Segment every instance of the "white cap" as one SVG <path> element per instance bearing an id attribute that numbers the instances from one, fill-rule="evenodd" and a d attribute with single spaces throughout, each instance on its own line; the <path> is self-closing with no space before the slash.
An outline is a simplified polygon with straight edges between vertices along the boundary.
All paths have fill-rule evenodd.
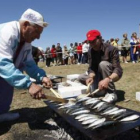
<path id="1" fill-rule="evenodd" d="M 39 47 L 36 47 L 42 52 L 43 52 L 43 48 Z"/>
<path id="2" fill-rule="evenodd" d="M 22 15 L 20 19 L 21 20 L 26 21 L 30 21 L 28 22 L 34 23 L 42 27 L 45 27 L 49 24 L 46 22 L 44 22 L 44 19 L 42 15 L 36 11 L 35 11 L 31 9 L 27 9 Z"/>

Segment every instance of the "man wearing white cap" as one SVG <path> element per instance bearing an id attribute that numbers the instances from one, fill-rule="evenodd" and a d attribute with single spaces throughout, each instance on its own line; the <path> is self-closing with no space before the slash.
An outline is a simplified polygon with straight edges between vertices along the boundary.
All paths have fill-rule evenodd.
<path id="1" fill-rule="evenodd" d="M 45 71 L 41 69 L 36 65 L 34 60 L 32 56 L 32 49 L 31 42 L 35 40 L 35 39 L 39 39 L 41 34 L 43 30 L 48 24 L 44 21 L 43 16 L 39 13 L 31 9 L 27 9 L 23 14 L 20 19 L 19 21 L 14 21 L 2 24 L 0 24 L 0 78 L 0 122 L 14 120 L 18 118 L 20 114 L 16 113 L 11 113 L 7 112 L 9 111 L 12 100 L 13 95 L 14 87 L 20 89 L 28 89 L 30 96 L 35 99 L 40 99 L 45 97 L 41 87 L 37 85 L 30 80 L 30 77 L 36 79 L 36 81 L 41 83 L 47 87 L 49 88 L 52 87 L 52 83 L 50 79 L 48 78 L 47 77 Z M 25 71 L 29 76 L 25 75 L 21 72 Z"/>

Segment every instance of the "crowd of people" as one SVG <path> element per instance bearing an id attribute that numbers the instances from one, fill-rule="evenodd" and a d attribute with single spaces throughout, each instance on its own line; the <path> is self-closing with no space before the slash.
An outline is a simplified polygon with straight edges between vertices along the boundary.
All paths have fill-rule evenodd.
<path id="1" fill-rule="evenodd" d="M 52 47 L 47 47 L 44 53 L 44 57 L 46 58 L 46 67 L 47 67 L 51 66 L 51 62 L 53 66 L 57 65 L 61 65 L 76 64 L 84 64 L 88 63 L 88 55 L 89 45 L 87 41 L 85 41 L 81 43 L 74 42 L 76 43 L 70 43 L 70 45 L 68 48 L 65 44 L 62 48 L 60 45 L 60 43 L 57 43 L 57 45 L 52 45 Z"/>
<path id="2" fill-rule="evenodd" d="M 140 38 L 137 37 L 137 33 L 135 32 L 133 32 L 130 39 L 128 37 L 127 33 L 125 33 L 124 32 L 123 37 L 119 45 L 118 41 L 119 43 L 119 38 L 113 39 L 115 38 L 111 38 L 111 39 L 106 41 L 106 43 L 107 43 L 118 48 L 119 52 L 119 53 L 122 57 L 122 62 L 125 63 L 131 62 L 133 63 L 137 63 L 139 62 L 140 52 Z"/>
<path id="3" fill-rule="evenodd" d="M 54 45 L 53 43 L 52 47 L 47 47 L 45 51 L 45 52 L 40 53 L 40 55 L 46 63 L 46 67 L 54 66 L 59 65 L 80 64 L 87 64 L 89 63 L 88 60 L 89 42 L 86 40 L 80 43 L 74 42 L 76 43 L 70 43 L 70 45 L 69 46 L 65 45 L 62 48 L 59 42 L 57 45 Z M 125 63 L 131 62 L 133 63 L 137 63 L 139 62 L 140 52 L 140 40 L 137 36 L 137 33 L 135 32 L 131 34 L 131 39 L 129 39 L 127 33 L 125 33 L 122 35 L 122 39 L 116 38 L 110 38 L 110 40 L 105 41 L 103 38 L 103 42 L 111 45 L 115 47 L 120 51 L 118 52 L 122 62 Z M 119 42 L 120 40 L 120 44 Z"/>

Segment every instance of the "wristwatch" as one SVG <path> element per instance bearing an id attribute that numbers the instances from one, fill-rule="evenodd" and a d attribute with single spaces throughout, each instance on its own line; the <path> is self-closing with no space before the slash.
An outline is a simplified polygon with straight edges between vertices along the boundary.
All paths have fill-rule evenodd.
<path id="1" fill-rule="evenodd" d="M 113 82 L 112 78 L 108 77 L 109 78 L 109 82 Z"/>

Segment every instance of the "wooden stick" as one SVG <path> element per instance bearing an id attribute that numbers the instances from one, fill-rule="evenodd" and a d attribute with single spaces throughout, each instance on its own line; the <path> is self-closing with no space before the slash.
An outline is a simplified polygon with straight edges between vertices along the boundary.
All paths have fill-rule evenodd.
<path id="1" fill-rule="evenodd" d="M 90 82 L 87 87 L 86 93 L 87 95 L 90 91 L 90 88 L 91 84 Z"/>
<path id="2" fill-rule="evenodd" d="M 93 95 L 99 91 L 99 89 L 97 89 L 91 93 L 89 94 L 92 95 Z"/>
<path id="3" fill-rule="evenodd" d="M 42 100 L 46 99 L 58 102 L 64 103 L 68 103 L 70 101 L 65 99 L 59 98 L 58 98 L 51 96 L 45 95 L 46 97 Z"/>
<path id="4" fill-rule="evenodd" d="M 60 94 L 55 91 L 54 89 L 50 88 L 50 89 L 54 94 L 55 96 L 59 98 L 63 98 Z"/>

